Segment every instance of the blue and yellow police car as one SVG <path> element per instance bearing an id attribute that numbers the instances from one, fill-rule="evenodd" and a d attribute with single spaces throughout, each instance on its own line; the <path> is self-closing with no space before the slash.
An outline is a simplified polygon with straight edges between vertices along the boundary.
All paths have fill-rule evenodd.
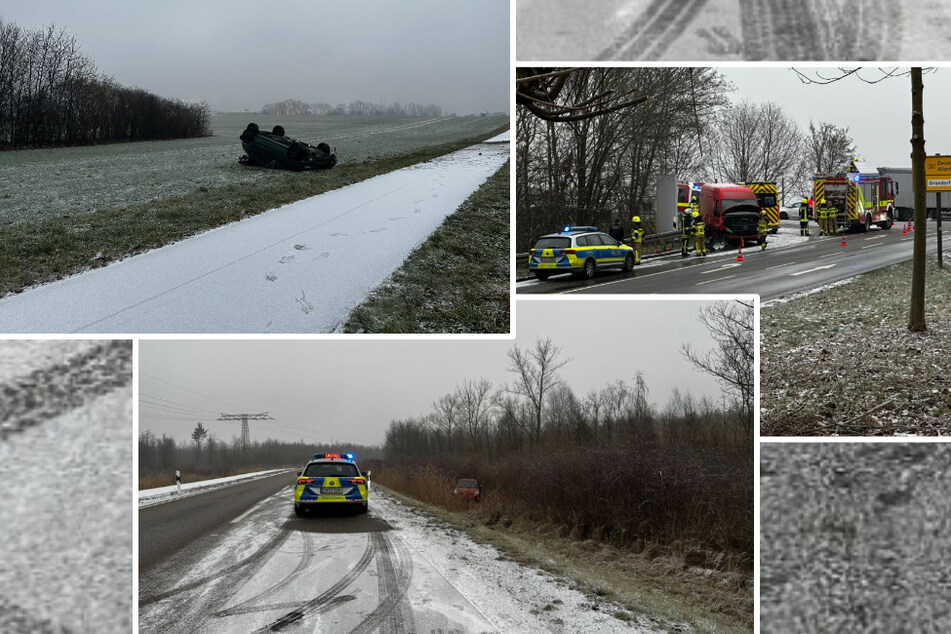
<path id="1" fill-rule="evenodd" d="M 546 280 L 550 275 L 565 272 L 569 272 L 592 279 L 597 271 L 603 269 L 620 268 L 627 272 L 632 271 L 635 264 L 634 249 L 591 226 L 568 226 L 560 233 L 549 234 L 541 237 L 530 251 L 529 270 L 540 280 Z"/>
<path id="2" fill-rule="evenodd" d="M 295 513 L 300 517 L 310 508 L 327 505 L 354 507 L 361 513 L 367 512 L 369 491 L 367 478 L 356 465 L 353 454 L 324 453 L 313 455 L 302 471 L 298 472 L 298 478 L 294 498 Z"/>

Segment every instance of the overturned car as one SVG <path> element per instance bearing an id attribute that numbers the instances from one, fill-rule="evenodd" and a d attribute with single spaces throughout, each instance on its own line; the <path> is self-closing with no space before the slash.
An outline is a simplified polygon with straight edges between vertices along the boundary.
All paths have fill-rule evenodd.
<path id="1" fill-rule="evenodd" d="M 260 131 L 257 124 L 251 122 L 240 136 L 243 148 L 247 153 L 239 158 L 240 163 L 246 165 L 281 168 L 295 171 L 333 168 L 337 161 L 336 156 L 327 143 L 319 143 L 316 147 L 286 136 L 283 127 L 277 124 L 270 133 Z"/>

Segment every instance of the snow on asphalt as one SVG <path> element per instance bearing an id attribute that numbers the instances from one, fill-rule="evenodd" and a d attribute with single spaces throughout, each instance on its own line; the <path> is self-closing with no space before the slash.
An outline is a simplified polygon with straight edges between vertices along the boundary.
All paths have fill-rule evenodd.
<path id="1" fill-rule="evenodd" d="M 0 332 L 197 333 L 267 333 L 330 332 L 424 240 L 510 157 L 508 143 L 480 143 L 452 154 L 306 199 L 104 267 L 0 299 Z"/>
<path id="2" fill-rule="evenodd" d="M 274 469 L 263 471 L 236 475 L 227 477 L 181 484 L 181 494 L 179 494 L 177 485 L 140 490 L 137 495 L 139 508 L 167 501 L 173 497 L 179 499 L 211 490 L 246 482 L 288 471 L 288 469 Z"/>
<path id="3" fill-rule="evenodd" d="M 599 634 L 614 632 L 642 633 L 669 630 L 637 622 L 639 616 L 626 613 L 633 621 L 620 620 L 613 614 L 626 611 L 622 606 L 590 597 L 571 587 L 569 582 L 542 570 L 523 566 L 506 558 L 492 546 L 475 543 L 464 533 L 454 529 L 442 522 L 405 506 L 396 499 L 377 490 L 371 503 L 374 513 L 384 517 L 417 556 L 428 562 L 437 570 L 490 620 L 501 633 L 528 633 L 546 632 Z M 686 625 L 678 631 L 689 631 Z"/>
<path id="4" fill-rule="evenodd" d="M 23 631 L 0 619 L 0 629 L 5 634 L 27 634 L 43 623 L 75 633 L 124 633 L 132 631 L 132 385 L 94 399 L 89 405 L 12 436 L 0 445 L 0 605 L 13 606 L 33 623 Z M 11 379 L 13 362 L 24 361 L 19 374 L 64 360 L 90 342 L 8 341 L 0 344 L 0 378 Z"/>

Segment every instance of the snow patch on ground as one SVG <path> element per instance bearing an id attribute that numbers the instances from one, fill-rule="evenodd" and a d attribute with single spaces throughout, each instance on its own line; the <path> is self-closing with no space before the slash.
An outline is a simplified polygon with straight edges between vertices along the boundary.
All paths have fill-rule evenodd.
<path id="1" fill-rule="evenodd" d="M 211 490 L 223 487 L 254 480 L 289 471 L 288 469 L 274 469 L 265 471 L 242 474 L 228 477 L 183 484 L 181 486 L 181 494 L 177 494 L 178 487 L 174 485 L 165 487 L 159 487 L 138 491 L 138 497 L 139 508 L 167 501 L 172 498 L 179 499 Z"/>
<path id="2" fill-rule="evenodd" d="M 669 628 L 636 621 L 638 617 L 626 612 L 622 606 L 590 597 L 571 586 L 570 582 L 542 570 L 526 567 L 509 560 L 492 546 L 475 543 L 465 534 L 402 503 L 377 489 L 370 505 L 374 512 L 386 518 L 412 550 L 442 572 L 443 576 L 479 609 L 501 632 L 510 633 L 560 632 L 598 634 L 612 632 L 642 632 L 669 631 Z M 635 620 L 629 621 L 618 619 L 613 615 L 623 612 Z M 678 629 L 687 632 L 687 625 Z"/>

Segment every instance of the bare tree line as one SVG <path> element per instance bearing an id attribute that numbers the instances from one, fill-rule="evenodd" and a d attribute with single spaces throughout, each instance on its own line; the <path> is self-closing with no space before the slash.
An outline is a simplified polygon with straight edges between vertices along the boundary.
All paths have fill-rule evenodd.
<path id="1" fill-rule="evenodd" d="M 515 345 L 508 353 L 513 382 L 495 387 L 485 378 L 468 380 L 432 402 L 431 411 L 420 416 L 390 421 L 383 446 L 388 457 L 412 456 L 420 458 L 461 454 L 492 455 L 508 454 L 543 446 L 610 444 L 652 437 L 674 446 L 685 442 L 706 446 L 746 448 L 752 438 L 754 370 L 753 306 L 745 303 L 718 302 L 701 311 L 701 319 L 710 331 L 715 348 L 703 353 L 685 345 L 682 356 L 718 379 L 724 389 L 722 402 L 693 396 L 688 386 L 674 388 L 666 405 L 659 409 L 649 401 L 649 391 L 643 373 L 639 372 L 630 380 L 617 379 L 580 397 L 560 379 L 558 371 L 571 361 L 549 339 L 537 340 L 533 346 L 524 350 Z"/>
<path id="2" fill-rule="evenodd" d="M 441 106 L 433 104 L 402 103 L 396 102 L 385 104 L 374 104 L 358 100 L 345 104 L 341 103 L 334 105 L 323 102 L 310 104 L 296 99 L 287 99 L 280 102 L 265 104 L 261 109 L 262 114 L 283 116 L 304 115 L 353 115 L 364 116 L 373 115 L 427 117 L 439 117 L 444 116 Z"/>
<path id="3" fill-rule="evenodd" d="M 784 185 L 787 202 L 796 201 L 808 191 L 811 173 L 842 171 L 856 151 L 847 130 L 826 122 L 811 123 L 807 133 L 775 102 L 755 103 L 748 101 L 730 103 L 732 86 L 716 68 L 593 68 L 557 75 L 560 85 L 541 115 L 536 112 L 540 106 L 518 105 L 516 125 L 517 250 L 526 251 L 537 237 L 570 223 L 608 227 L 616 216 L 625 220 L 640 214 L 648 231 L 670 229 L 655 227 L 654 212 L 657 176 L 672 172 L 680 181 L 729 182 L 768 180 Z M 583 112 L 594 104 L 603 104 L 599 112 L 582 117 L 560 118 L 547 116 L 548 110 L 560 113 Z M 626 97 L 624 104 L 603 106 L 610 95 Z"/>
<path id="4" fill-rule="evenodd" d="M 64 145 L 69 146 L 128 141 L 186 138 L 210 134 L 210 110 L 206 103 L 189 103 L 160 97 L 139 88 L 128 88 L 99 73 L 93 62 L 81 49 L 75 37 L 51 25 L 42 29 L 31 30 L 0 20 L 0 150 Z"/>
<path id="5" fill-rule="evenodd" d="M 225 473 L 237 470 L 263 469 L 287 466 L 303 465 L 314 453 L 347 451 L 354 453 L 358 460 L 379 457 L 381 453 L 378 447 L 372 447 L 356 444 L 287 442 L 274 440 L 256 441 L 245 447 L 238 436 L 229 441 L 220 440 L 208 434 L 200 422 L 192 432 L 192 444 L 176 442 L 174 438 L 164 435 L 160 437 L 147 430 L 139 435 L 139 475 L 162 473 L 173 474 L 176 469 L 185 469 L 210 473 Z"/>

